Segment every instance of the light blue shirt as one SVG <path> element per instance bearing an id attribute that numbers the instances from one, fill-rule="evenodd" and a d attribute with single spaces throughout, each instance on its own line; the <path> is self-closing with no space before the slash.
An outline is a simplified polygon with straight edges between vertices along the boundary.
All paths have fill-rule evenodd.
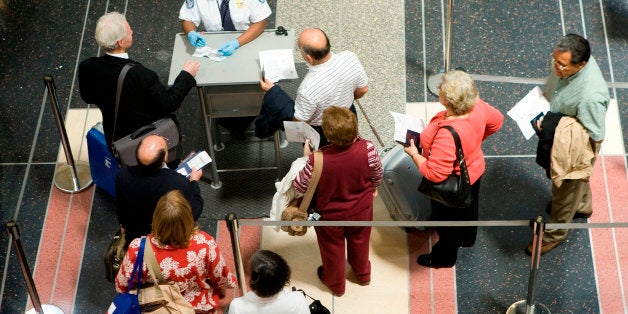
<path id="1" fill-rule="evenodd" d="M 545 96 L 550 103 L 550 111 L 576 117 L 587 130 L 591 139 L 595 141 L 603 140 L 605 136 L 605 118 L 607 109 L 610 99 L 608 88 L 605 80 L 595 60 L 591 57 L 582 69 L 573 75 L 567 78 L 559 78 L 552 69 L 546 83 Z"/>

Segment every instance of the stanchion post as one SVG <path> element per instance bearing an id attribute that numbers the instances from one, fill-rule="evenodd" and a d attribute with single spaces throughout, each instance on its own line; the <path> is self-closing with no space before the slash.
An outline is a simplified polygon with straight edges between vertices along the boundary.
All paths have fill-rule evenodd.
<path id="1" fill-rule="evenodd" d="M 428 89 L 433 95 L 438 96 L 439 93 L 438 88 L 442 80 L 443 74 L 449 72 L 450 66 L 451 45 L 452 21 L 453 4 L 453 0 L 448 0 L 447 4 L 445 22 L 445 28 L 444 67 L 444 72 L 437 73 L 428 75 L 427 81 L 427 85 Z"/>
<path id="2" fill-rule="evenodd" d="M 11 221 L 6 224 L 6 228 L 9 235 L 13 240 L 13 242 L 23 276 L 26 283 L 28 292 L 34 307 L 34 311 L 37 313 L 44 313 L 44 308 L 46 309 L 46 313 L 64 313 L 61 309 L 51 305 L 41 304 L 29 266 L 21 243 L 19 230 L 15 221 Z"/>
<path id="3" fill-rule="evenodd" d="M 507 314 L 518 314 L 522 313 L 531 314 L 549 314 L 550 312 L 546 306 L 535 301 L 536 278 L 537 279 L 540 262 L 543 235 L 545 227 L 542 216 L 538 216 L 535 220 L 531 221 L 531 225 L 533 228 L 533 235 L 530 271 L 527 296 L 526 300 L 520 300 L 511 305 L 507 311 Z"/>
<path id="4" fill-rule="evenodd" d="M 54 115 L 61 138 L 63 148 L 67 161 L 67 165 L 59 168 L 56 172 L 54 178 L 55 186 L 66 192 L 78 192 L 83 190 L 89 186 L 92 182 L 89 166 L 83 163 L 77 165 L 74 160 L 69 143 L 66 129 L 65 128 L 64 121 L 59 108 L 56 92 L 56 88 L 53 77 L 49 75 L 44 75 L 44 84 L 46 85 L 51 102 Z"/>
<path id="5" fill-rule="evenodd" d="M 236 214 L 232 212 L 226 215 L 226 220 L 228 228 L 230 233 L 233 253 L 237 276 L 242 295 L 245 295 L 247 292 L 246 284 L 245 279 L 246 281 L 243 262 L 240 249 L 239 236 L 239 229 L 238 222 Z"/>

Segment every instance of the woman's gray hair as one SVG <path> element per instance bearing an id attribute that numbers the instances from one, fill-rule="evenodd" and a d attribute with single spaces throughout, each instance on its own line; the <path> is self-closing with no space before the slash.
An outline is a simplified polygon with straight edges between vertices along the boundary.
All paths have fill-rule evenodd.
<path id="1" fill-rule="evenodd" d="M 471 111 L 478 98 L 478 91 L 474 82 L 470 75 L 463 71 L 458 70 L 454 70 L 443 74 L 442 81 L 440 88 L 444 95 L 451 105 L 451 110 L 457 115 L 462 115 Z"/>
<path id="2" fill-rule="evenodd" d="M 125 26 L 126 20 L 125 16 L 118 12 L 110 12 L 99 18 L 95 32 L 95 37 L 97 44 L 107 52 L 119 48 L 118 41 L 122 39 L 127 35 Z"/>

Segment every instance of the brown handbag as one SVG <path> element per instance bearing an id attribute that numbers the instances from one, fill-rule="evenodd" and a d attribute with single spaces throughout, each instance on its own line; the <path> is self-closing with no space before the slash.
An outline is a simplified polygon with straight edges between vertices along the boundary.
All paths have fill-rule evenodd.
<path id="1" fill-rule="evenodd" d="M 149 275 L 152 279 L 153 283 L 145 284 L 140 290 L 138 297 L 142 313 L 161 314 L 171 313 L 194 314 L 195 310 L 189 302 L 183 297 L 177 284 L 173 281 L 168 281 L 164 278 L 154 253 L 152 249 L 152 245 L 148 236 L 144 250 L 144 257 L 148 269 Z"/>
<path id="2" fill-rule="evenodd" d="M 297 198 L 291 201 L 286 209 L 282 212 L 281 219 L 283 221 L 303 221 L 307 220 L 308 214 L 308 209 L 322 172 L 323 164 L 323 155 L 322 151 L 316 151 L 314 154 L 314 166 L 311 180 L 305 194 L 302 198 Z M 292 236 L 302 236 L 306 234 L 307 230 L 307 226 L 282 226 L 281 229 Z"/>

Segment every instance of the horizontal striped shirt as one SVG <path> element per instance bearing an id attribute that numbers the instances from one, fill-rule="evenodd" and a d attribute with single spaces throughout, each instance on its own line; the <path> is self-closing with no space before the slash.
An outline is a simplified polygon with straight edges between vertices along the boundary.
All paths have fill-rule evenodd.
<path id="1" fill-rule="evenodd" d="M 336 106 L 348 108 L 352 105 L 354 98 L 354 90 L 365 87 L 368 83 L 368 78 L 363 67 L 355 54 L 349 51 L 345 51 L 337 54 L 333 54 L 329 60 L 322 64 L 310 66 L 308 72 L 304 78 L 298 89 L 295 101 L 295 110 L 294 117 L 299 120 L 304 121 L 313 126 L 320 126 L 322 119 L 322 112 L 329 106 Z"/>

